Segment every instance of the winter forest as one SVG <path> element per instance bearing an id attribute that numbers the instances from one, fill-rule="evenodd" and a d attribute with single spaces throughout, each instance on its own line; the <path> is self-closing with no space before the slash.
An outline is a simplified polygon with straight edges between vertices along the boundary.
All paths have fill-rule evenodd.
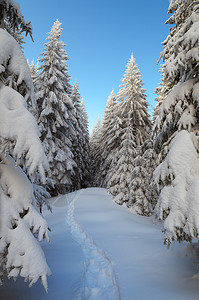
<path id="1" fill-rule="evenodd" d="M 31 22 L 25 20 L 18 3 L 11 0 L 0 0 L 0 191 L 0 281 L 3 287 L 6 280 L 10 278 L 15 280 L 20 277 L 30 283 L 22 283 L 31 287 L 39 280 L 48 292 L 48 276 L 54 275 L 50 260 L 46 260 L 45 249 L 51 247 L 51 243 L 47 244 L 53 228 L 47 221 L 62 218 L 61 214 L 65 213 L 74 240 L 81 245 L 92 244 L 92 251 L 83 251 L 91 267 L 91 262 L 100 261 L 100 254 L 110 275 L 102 280 L 105 284 L 101 295 L 86 271 L 84 291 L 79 292 L 79 297 L 68 299 L 112 300 L 123 299 L 132 300 L 132 294 L 128 299 L 121 295 L 116 281 L 119 280 L 113 271 L 106 254 L 98 249 L 94 241 L 81 231 L 74 220 L 75 201 L 86 192 L 88 197 L 100 197 L 109 199 L 128 214 L 143 224 L 158 224 L 158 243 L 168 246 L 175 243 L 181 247 L 194 243 L 196 249 L 199 236 L 199 1 L 187 0 L 169 0 L 168 5 L 169 16 L 165 26 L 170 26 L 170 33 L 163 42 L 159 60 L 161 82 L 156 89 L 156 107 L 152 115 L 149 114 L 146 93 L 143 87 L 142 77 L 132 50 L 129 60 L 117 94 L 111 88 L 102 120 L 98 119 L 90 136 L 88 128 L 88 117 L 84 100 L 80 94 L 77 81 L 73 86 L 67 63 L 69 58 L 65 49 L 67 45 L 62 40 L 62 25 L 57 18 L 50 30 L 38 61 L 27 61 L 23 52 L 24 34 L 32 36 Z M 66 212 L 53 208 L 54 203 L 60 206 L 64 203 L 63 199 L 67 199 Z M 79 212 L 87 209 L 82 202 L 79 206 Z M 89 271 L 93 278 L 98 275 L 91 269 Z M 118 287 L 110 291 L 110 286 Z M 0 299 L 5 299 L 1 294 L 0 288 Z M 101 200 L 101 205 L 108 205 Z M 46 220 L 45 215 L 51 215 Z"/>

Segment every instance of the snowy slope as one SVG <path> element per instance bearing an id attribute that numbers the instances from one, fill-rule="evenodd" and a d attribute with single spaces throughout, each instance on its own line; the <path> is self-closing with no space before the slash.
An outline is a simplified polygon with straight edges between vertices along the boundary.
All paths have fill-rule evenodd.
<path id="1" fill-rule="evenodd" d="M 11 280 L 6 280 L 4 285 L 0 289 L 0 300 L 26 300 L 38 299 L 59 300 L 82 300 L 86 299 L 93 300 L 142 300 L 146 299 L 177 300 L 190 300 L 199 299 L 199 279 L 191 277 L 197 270 L 197 260 L 191 247 L 186 244 L 173 244 L 169 250 L 163 245 L 160 225 L 154 223 L 152 218 L 141 217 L 133 214 L 124 207 L 116 205 L 104 189 L 96 188 L 90 188 L 52 199 L 53 213 L 45 212 L 46 218 L 51 229 L 50 238 L 50 244 L 43 243 L 43 248 L 48 262 L 54 275 L 48 279 L 50 292 L 46 294 L 42 286 L 38 283 L 30 289 L 21 279 L 15 283 Z"/>

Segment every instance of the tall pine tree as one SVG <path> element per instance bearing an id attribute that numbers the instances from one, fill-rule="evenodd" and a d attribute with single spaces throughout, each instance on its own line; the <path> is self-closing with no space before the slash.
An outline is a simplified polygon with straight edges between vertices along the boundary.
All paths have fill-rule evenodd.
<path id="1" fill-rule="evenodd" d="M 91 182 L 91 152 L 90 143 L 89 128 L 88 117 L 84 100 L 82 97 L 80 105 L 81 109 L 82 125 L 83 140 L 84 162 L 84 166 L 82 176 L 82 185 L 81 183 L 82 188 L 90 186 Z"/>
<path id="2" fill-rule="evenodd" d="M 164 76 L 163 81 L 170 82 L 171 89 L 160 107 L 158 116 L 155 125 L 155 149 L 161 153 L 161 162 L 155 171 L 154 178 L 160 193 L 156 209 L 156 213 L 159 218 L 164 221 L 164 234 L 165 242 L 168 246 L 173 240 L 181 241 L 185 239 L 199 238 L 198 211 L 199 162 L 198 155 L 198 139 L 199 131 L 198 123 L 199 119 L 198 115 L 199 73 L 199 59 L 198 55 L 199 35 L 199 6 L 198 1 L 184 0 L 176 0 L 175 2 L 171 0 L 168 12 L 172 14 L 167 23 L 172 24 L 171 31 L 164 43 L 164 48 L 161 54 L 164 62 Z"/>
<path id="3" fill-rule="evenodd" d="M 136 198 L 131 195 L 136 193 L 136 190 L 131 191 L 131 184 L 135 178 L 133 170 L 136 167 L 135 160 L 138 154 L 140 154 L 140 149 L 142 145 L 149 136 L 150 128 L 150 119 L 147 110 L 147 105 L 146 98 L 142 85 L 141 76 L 132 54 L 127 66 L 126 71 L 122 81 L 121 87 L 118 94 L 119 103 L 117 106 L 117 118 L 119 118 L 119 127 L 117 133 L 119 140 L 119 145 L 117 151 L 115 151 L 110 172 L 108 186 L 109 192 L 115 197 L 115 201 L 119 204 L 127 203 L 131 207 L 135 205 Z"/>
<path id="4" fill-rule="evenodd" d="M 108 98 L 107 103 L 102 122 L 101 128 L 101 132 L 99 144 L 99 153 L 100 159 L 97 170 L 95 170 L 95 179 L 96 185 L 98 185 L 102 187 L 107 187 L 107 183 L 108 181 L 110 168 L 112 161 L 113 156 L 114 156 L 113 152 L 118 148 L 119 144 L 117 133 L 119 126 L 117 121 L 119 120 L 116 115 L 116 112 L 117 100 L 113 90 Z"/>
<path id="5" fill-rule="evenodd" d="M 73 118 L 74 110 L 74 106 L 70 97 L 71 87 L 69 81 L 68 69 L 66 63 L 68 56 L 63 48 L 65 45 L 60 39 L 62 31 L 61 23 L 57 20 L 54 24 L 48 37 L 48 41 L 45 45 L 44 51 L 40 60 L 41 64 L 40 69 L 41 71 L 36 82 L 37 91 L 38 117 L 38 121 L 41 134 L 41 138 L 50 166 L 51 175 L 50 177 L 54 184 L 54 188 L 50 187 L 51 193 L 55 194 L 60 193 L 64 193 L 71 189 L 72 182 L 71 178 L 76 167 L 71 149 L 72 147 L 71 141 L 73 140 L 74 131 L 71 120 Z"/>
<path id="6" fill-rule="evenodd" d="M 127 204 L 127 206 L 134 210 L 137 214 L 148 216 L 152 215 L 155 206 L 157 202 L 157 190 L 155 186 L 152 182 L 153 175 L 156 165 L 156 155 L 154 150 L 152 141 L 148 138 L 137 150 L 137 154 L 133 162 L 133 166 L 132 179 L 130 186 L 130 200 Z"/>
<path id="7" fill-rule="evenodd" d="M 81 103 L 79 89 L 77 82 L 75 82 L 72 92 L 71 97 L 74 105 L 75 111 L 73 122 L 73 126 L 75 131 L 74 139 L 72 143 L 72 147 L 74 155 L 74 161 L 76 162 L 77 166 L 75 173 L 73 177 L 73 189 L 78 189 L 83 188 L 89 186 L 90 178 L 90 160 L 89 139 L 87 123 L 87 117 L 85 107 Z"/>
<path id="8" fill-rule="evenodd" d="M 93 128 L 90 139 L 91 155 L 91 171 L 92 185 L 97 186 L 99 186 L 99 183 L 95 180 L 96 170 L 100 169 L 99 168 L 100 160 L 100 149 L 101 131 L 101 121 L 99 116 L 94 127 Z"/>
<path id="9" fill-rule="evenodd" d="M 4 275 L 15 279 L 19 276 L 23 277 L 26 281 L 30 281 L 30 286 L 40 279 L 47 291 L 47 275 L 50 275 L 50 271 L 45 259 L 43 252 L 38 243 L 37 240 L 41 241 L 45 237 L 48 241 L 48 226 L 46 222 L 36 209 L 32 183 L 28 179 L 38 170 L 42 180 L 45 184 L 45 169 L 49 166 L 39 139 L 39 130 L 35 119 L 27 109 L 27 101 L 32 102 L 34 107 L 34 99 L 33 85 L 28 65 L 18 43 L 6 30 L 8 24 L 12 34 L 20 28 L 27 33 L 32 33 L 31 24 L 25 21 L 18 4 L 10 0 L 4 0 L 0 2 L 0 21 L 1 25 L 0 34 L 0 113 L 1 124 L 0 127 L 0 263 L 0 282 Z M 22 165 L 27 172 L 26 174 L 19 165 Z"/>

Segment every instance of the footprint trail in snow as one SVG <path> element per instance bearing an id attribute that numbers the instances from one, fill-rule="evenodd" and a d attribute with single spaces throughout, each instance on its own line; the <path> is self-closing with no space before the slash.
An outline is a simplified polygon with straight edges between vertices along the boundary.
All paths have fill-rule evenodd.
<path id="1" fill-rule="evenodd" d="M 91 238 L 87 234 L 81 227 L 75 219 L 74 215 L 75 203 L 83 191 L 81 190 L 72 195 L 71 194 L 72 199 L 67 199 L 70 200 L 67 209 L 66 220 L 70 228 L 71 233 L 75 241 L 81 246 L 85 259 L 85 268 L 83 282 L 83 287 L 82 294 L 80 300 L 121 300 L 120 295 L 119 289 L 113 267 L 111 262 L 103 250 L 101 250 Z"/>

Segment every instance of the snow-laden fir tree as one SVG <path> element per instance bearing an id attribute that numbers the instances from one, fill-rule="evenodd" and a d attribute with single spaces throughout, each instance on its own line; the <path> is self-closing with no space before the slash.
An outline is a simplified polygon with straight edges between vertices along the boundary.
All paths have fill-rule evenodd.
<path id="1" fill-rule="evenodd" d="M 32 34 L 32 27 L 31 22 L 27 22 L 24 18 L 23 14 L 21 12 L 20 7 L 18 3 L 12 0 L 1 0 L 0 3 L 0 28 L 5 28 L 8 32 L 10 34 L 16 39 L 19 44 L 20 44 L 21 38 L 17 39 L 17 35 L 25 31 L 27 36 L 29 34 L 33 41 Z"/>
<path id="2" fill-rule="evenodd" d="M 84 129 L 85 127 L 88 133 L 88 125 L 89 127 L 88 119 L 88 115 L 86 110 L 86 106 L 85 103 L 84 98 L 81 98 L 80 107 L 81 105 L 81 114 L 84 126 Z"/>
<path id="3" fill-rule="evenodd" d="M 75 82 L 72 92 L 71 97 L 75 110 L 74 117 L 72 121 L 75 132 L 74 138 L 72 142 L 72 150 L 74 154 L 74 160 L 77 166 L 75 173 L 72 178 L 73 189 L 79 189 L 88 186 L 90 181 L 90 160 L 89 141 L 88 130 L 86 121 L 87 119 L 86 115 L 85 106 L 82 109 L 78 84 Z"/>
<path id="4" fill-rule="evenodd" d="M 48 200 L 50 198 L 50 194 L 47 192 L 46 187 L 46 183 L 44 187 L 43 185 L 42 187 L 39 173 L 34 174 L 34 178 L 31 178 L 31 179 L 33 183 L 33 187 L 34 195 L 36 199 L 37 204 L 40 209 L 40 212 L 42 212 L 42 208 L 45 204 L 51 211 L 51 207 L 50 204 Z M 29 65 L 31 75 L 35 91 L 37 90 L 36 85 L 38 74 L 38 70 L 39 66 L 38 61 L 36 65 L 33 59 L 30 65 L 28 59 L 27 61 Z M 32 107 L 31 103 L 28 103 L 28 108 L 30 112 L 34 115 L 37 120 L 38 118 L 38 111 Z"/>
<path id="5" fill-rule="evenodd" d="M 38 90 L 37 87 L 38 68 L 39 66 L 38 61 L 36 65 L 33 59 L 30 64 L 28 59 L 27 61 L 28 65 L 29 65 L 31 76 L 33 83 L 35 93 Z M 28 102 L 29 109 L 33 115 L 34 115 L 37 120 L 38 118 L 38 114 L 37 107 L 38 106 L 34 107 L 31 105 L 33 104 Z"/>
<path id="6" fill-rule="evenodd" d="M 97 170 L 95 170 L 95 181 L 99 186 L 103 187 L 107 187 L 108 178 L 109 176 L 110 166 L 112 162 L 112 159 L 114 155 L 113 152 L 118 149 L 119 144 L 119 140 L 117 134 L 120 125 L 119 124 L 119 119 L 116 114 L 117 99 L 116 98 L 114 91 L 112 90 L 108 98 L 107 103 L 102 122 L 101 128 L 101 132 L 99 144 L 100 158 L 99 166 Z"/>
<path id="7" fill-rule="evenodd" d="M 126 71 L 124 76 L 122 82 L 118 95 L 119 102 L 117 106 L 117 116 L 120 120 L 121 125 L 118 129 L 117 135 L 119 139 L 119 146 L 114 155 L 110 172 L 108 186 L 109 192 L 115 197 L 115 201 L 119 204 L 128 203 L 128 206 L 133 208 L 136 204 L 136 189 L 131 190 L 132 183 L 140 174 L 133 172 L 134 168 L 138 165 L 134 163 L 136 158 L 140 153 L 142 144 L 148 139 L 151 125 L 149 115 L 147 111 L 147 106 L 146 97 L 144 93 L 146 91 L 141 87 L 143 85 L 140 72 L 135 62 L 133 55 L 132 54 L 127 66 Z M 141 188 L 146 189 L 146 184 Z M 143 200 L 143 206 L 146 204 Z M 135 194 L 135 197 L 131 196 Z"/>
<path id="8" fill-rule="evenodd" d="M 43 252 L 37 240 L 48 239 L 48 227 L 46 222 L 36 209 L 36 203 L 33 192 L 33 187 L 27 176 L 18 164 L 24 163 L 30 177 L 34 174 L 37 169 L 40 173 L 41 179 L 45 183 L 45 170 L 48 166 L 46 157 L 39 139 L 39 130 L 35 119 L 27 109 L 27 101 L 34 102 L 34 98 L 33 85 L 28 65 L 22 52 L 20 46 L 16 41 L 5 29 L 8 21 L 13 30 L 18 30 L 19 26 L 27 33 L 32 33 L 30 22 L 25 21 L 18 4 L 10 0 L 0 2 L 0 21 L 1 25 L 0 34 L 0 120 L 0 226 L 0 278 L 2 279 L 4 275 L 15 279 L 20 276 L 31 282 L 30 286 L 40 279 L 47 291 L 47 275 L 51 275 Z"/>
<path id="9" fill-rule="evenodd" d="M 159 85 L 155 90 L 155 94 L 157 94 L 157 97 L 155 99 L 157 103 L 156 102 L 156 106 L 154 110 L 153 119 L 153 121 L 154 123 L 159 114 L 159 109 L 164 99 L 165 99 L 169 92 L 172 87 L 170 86 L 167 87 L 168 84 L 169 86 L 169 80 L 167 84 L 166 83 L 164 79 L 164 67 L 162 66 L 159 72 L 160 72 L 162 77 L 161 79 L 161 83 L 159 83 Z"/>
<path id="10" fill-rule="evenodd" d="M 150 131 L 151 125 L 150 118 L 147 109 L 148 105 L 146 101 L 145 91 L 142 86 L 143 85 L 140 72 L 135 62 L 135 60 L 132 54 L 127 66 L 124 76 L 122 79 L 122 84 L 119 86 L 121 87 L 118 93 L 118 99 L 120 102 L 118 109 L 123 111 L 120 114 L 129 122 L 129 118 L 134 128 L 135 132 L 136 141 L 136 145 L 141 146 L 148 137 Z"/>
<path id="11" fill-rule="evenodd" d="M 125 124 L 125 127 L 120 129 L 120 144 L 116 151 L 115 151 L 111 166 L 110 165 L 110 170 L 108 184 L 108 189 L 109 193 L 113 195 L 116 203 L 120 204 L 126 203 L 130 201 L 130 185 L 132 180 L 133 164 L 134 159 L 136 156 L 136 142 L 133 128 L 130 123 L 130 118 L 129 120 L 129 124 Z"/>
<path id="12" fill-rule="evenodd" d="M 34 83 L 35 82 L 38 75 L 39 62 L 37 60 L 37 65 L 33 59 L 30 64 L 28 60 L 28 62 L 30 69 L 31 76 L 33 81 L 33 85 Z"/>
<path id="13" fill-rule="evenodd" d="M 157 190 L 153 182 L 152 184 L 153 175 L 156 165 L 156 155 L 153 146 L 152 140 L 148 139 L 139 147 L 137 147 L 137 155 L 133 162 L 133 168 L 132 177 L 133 179 L 130 184 L 130 200 L 127 204 L 132 210 L 141 215 L 148 216 L 152 215 L 155 206 L 157 202 Z"/>
<path id="14" fill-rule="evenodd" d="M 170 91 L 160 107 L 158 116 L 155 125 L 155 149 L 161 152 L 162 161 L 156 169 L 154 175 L 154 180 L 159 189 L 160 193 L 156 209 L 156 213 L 159 218 L 164 221 L 164 234 L 165 242 L 168 246 L 173 240 L 181 241 L 199 237 L 199 203 L 198 199 L 199 189 L 199 161 L 198 154 L 199 132 L 198 119 L 199 93 L 199 58 L 198 54 L 199 40 L 199 2 L 190 0 L 177 0 L 175 2 L 170 0 L 169 12 L 172 14 L 167 23 L 172 24 L 171 31 L 164 43 L 164 48 L 161 54 L 164 62 L 164 80 L 170 81 L 173 87 Z"/>
<path id="15" fill-rule="evenodd" d="M 84 101 L 83 97 L 81 100 L 80 106 L 81 110 L 82 122 L 83 143 L 83 157 L 84 165 L 82 175 L 82 181 L 81 186 L 82 188 L 89 187 L 91 183 L 91 159 L 90 154 L 91 156 L 90 144 L 90 140 L 88 124 L 88 117 L 85 104 Z"/>
<path id="16" fill-rule="evenodd" d="M 95 177 L 96 171 L 97 170 L 99 169 L 100 161 L 100 150 L 101 132 L 101 122 L 100 117 L 98 117 L 95 125 L 93 128 L 90 139 L 91 155 L 91 173 L 92 185 L 95 186 L 99 186 L 99 183 L 95 181 Z"/>
<path id="17" fill-rule="evenodd" d="M 72 147 L 72 151 L 74 154 L 74 160 L 77 166 L 77 167 L 73 176 L 72 177 L 72 185 L 74 190 L 80 189 L 81 187 L 82 176 L 83 166 L 83 155 L 82 134 L 82 118 L 80 108 L 80 97 L 79 88 L 77 82 L 75 82 L 75 83 L 72 90 L 71 97 L 75 110 L 75 117 L 72 121 L 73 123 L 73 127 L 77 134 L 73 135 Z"/>
<path id="18" fill-rule="evenodd" d="M 66 63 L 68 56 L 63 48 L 65 45 L 60 39 L 62 31 L 61 24 L 58 20 L 54 24 L 48 36 L 48 41 L 45 45 L 44 52 L 40 55 L 44 56 L 39 60 L 41 64 L 38 78 L 36 82 L 38 111 L 38 121 L 41 134 L 41 138 L 50 166 L 51 173 L 50 178 L 54 183 L 54 188 L 49 188 L 52 194 L 64 193 L 71 188 L 72 183 L 71 178 L 74 173 L 74 169 L 76 165 L 73 158 L 73 154 L 71 150 L 72 146 L 71 142 L 73 139 L 74 131 L 71 120 L 74 116 L 74 106 L 70 97 L 70 87 L 68 71 Z"/>
<path id="19" fill-rule="evenodd" d="M 82 174 L 82 181 L 81 186 L 82 188 L 89 187 L 91 183 L 91 154 L 90 143 L 89 128 L 88 117 L 86 108 L 85 103 L 83 97 L 81 100 L 80 106 L 81 110 L 82 124 L 83 142 L 83 154 L 84 152 L 83 158 L 84 162 L 84 166 Z"/>

